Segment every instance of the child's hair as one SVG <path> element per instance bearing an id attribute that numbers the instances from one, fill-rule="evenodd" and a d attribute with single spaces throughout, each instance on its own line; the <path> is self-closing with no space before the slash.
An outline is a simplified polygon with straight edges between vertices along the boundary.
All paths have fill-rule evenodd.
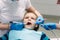
<path id="1" fill-rule="evenodd" d="M 37 31 L 39 29 L 39 25 L 35 25 L 36 27 L 35 26 L 33 30 Z M 24 14 L 23 21 L 25 16 L 27 13 L 33 13 L 34 14 L 38 17 L 35 13 L 31 12 L 27 12 Z M 36 17 L 36 19 L 37 19 L 37 18 Z"/>
<path id="2" fill-rule="evenodd" d="M 24 14 L 23 21 L 25 16 L 27 13 L 32 13 L 36 15 L 38 17 L 35 13 L 31 12 L 27 12 Z"/>

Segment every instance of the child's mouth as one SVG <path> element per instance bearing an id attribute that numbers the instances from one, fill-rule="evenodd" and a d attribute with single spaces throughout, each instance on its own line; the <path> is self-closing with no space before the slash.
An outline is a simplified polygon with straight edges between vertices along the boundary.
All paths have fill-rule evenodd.
<path id="1" fill-rule="evenodd" d="M 27 22 L 27 25 L 31 25 L 32 23 L 31 22 Z"/>

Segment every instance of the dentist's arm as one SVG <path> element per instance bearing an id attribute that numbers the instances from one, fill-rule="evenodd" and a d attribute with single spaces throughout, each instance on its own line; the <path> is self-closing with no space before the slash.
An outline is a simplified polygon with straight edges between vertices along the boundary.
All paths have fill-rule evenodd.
<path id="1" fill-rule="evenodd" d="M 46 23 L 41 25 L 44 29 L 48 30 L 52 30 L 55 29 L 56 31 L 56 29 L 60 30 L 60 24 L 54 23 Z"/>
<path id="2" fill-rule="evenodd" d="M 22 30 L 24 26 L 24 23 L 20 22 L 14 23 L 16 22 L 8 24 L 0 23 L 0 29 L 3 30 L 7 30 L 5 29 L 12 30 Z"/>
<path id="3" fill-rule="evenodd" d="M 26 8 L 27 12 L 32 12 L 36 14 L 38 16 L 42 16 L 40 12 L 39 14 L 39 10 L 38 12 L 32 5 L 27 9 Z"/>
<path id="4" fill-rule="evenodd" d="M 0 29 L 2 30 L 9 29 L 9 24 L 6 24 L 0 23 Z"/>

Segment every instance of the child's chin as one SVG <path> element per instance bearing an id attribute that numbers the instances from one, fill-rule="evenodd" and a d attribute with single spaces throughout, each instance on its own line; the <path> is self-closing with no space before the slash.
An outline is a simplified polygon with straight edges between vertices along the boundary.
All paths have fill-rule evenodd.
<path id="1" fill-rule="evenodd" d="M 32 25 L 25 25 L 28 27 L 32 27 Z"/>

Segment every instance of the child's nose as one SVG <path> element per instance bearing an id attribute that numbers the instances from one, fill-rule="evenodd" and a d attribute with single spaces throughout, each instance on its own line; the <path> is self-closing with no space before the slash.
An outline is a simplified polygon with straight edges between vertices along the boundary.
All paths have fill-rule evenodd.
<path id="1" fill-rule="evenodd" d="M 31 18 L 27 19 L 30 21 L 31 21 Z"/>

